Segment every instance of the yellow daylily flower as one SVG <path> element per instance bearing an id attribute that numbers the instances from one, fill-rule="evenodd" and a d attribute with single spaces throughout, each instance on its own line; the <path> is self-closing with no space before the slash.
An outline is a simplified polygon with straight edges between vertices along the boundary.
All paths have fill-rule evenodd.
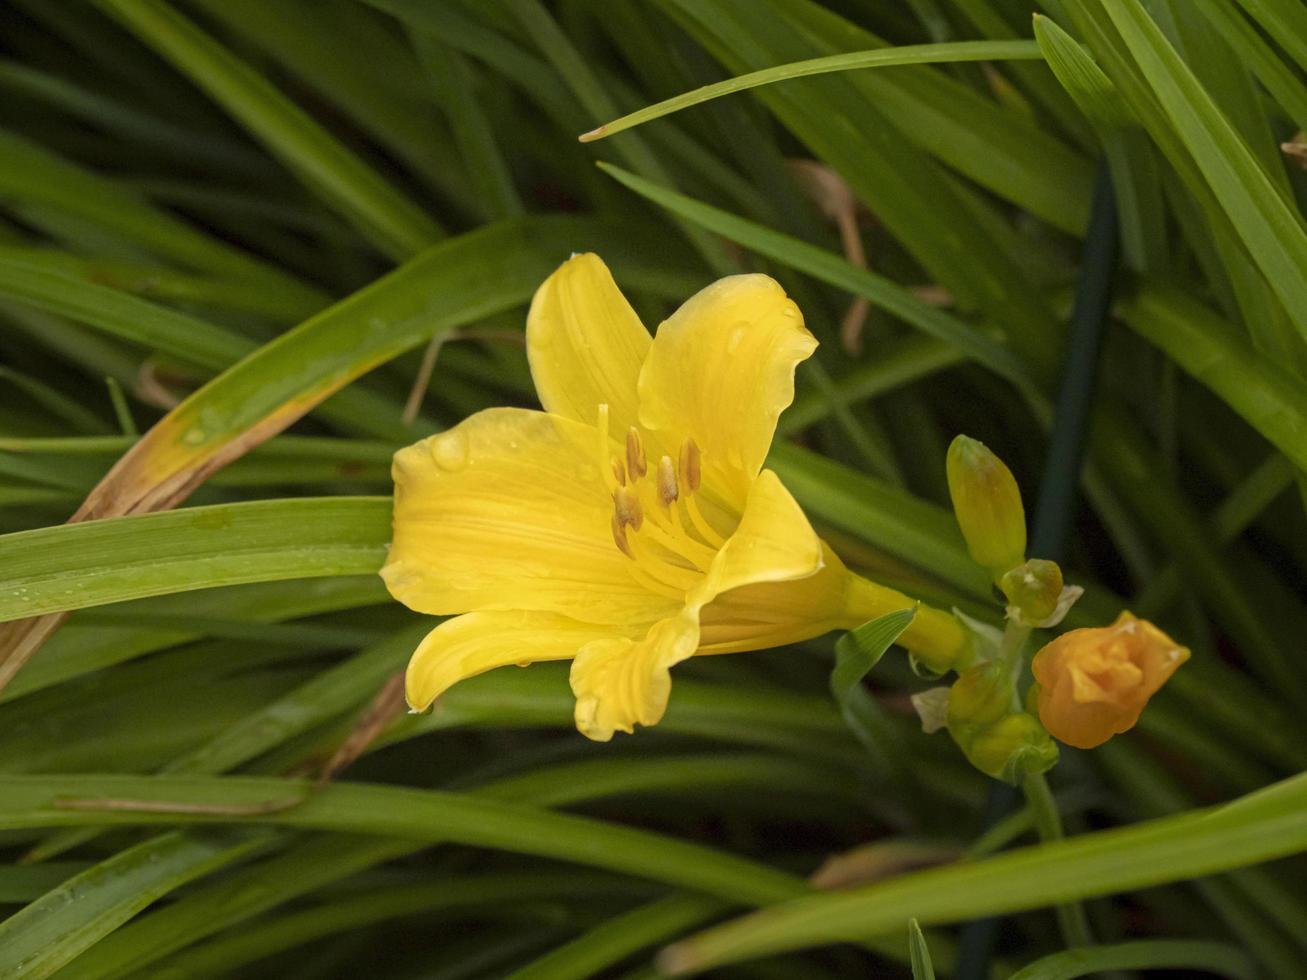
<path id="1" fill-rule="evenodd" d="M 570 658 L 577 729 L 596 741 L 659 721 L 668 702 L 671 666 L 693 655 L 762 649 L 797 641 L 912 605 L 908 597 L 851 574 L 817 534 L 775 473 L 763 468 L 780 412 L 792 402 L 794 369 L 817 346 L 796 306 L 773 279 L 762 275 L 728 276 L 697 293 L 650 336 L 597 255 L 583 254 L 566 261 L 537 291 L 528 314 L 526 339 L 531 372 L 544 410 L 489 409 L 396 454 L 393 543 L 382 575 L 392 595 L 416 611 L 452 617 L 422 641 L 407 670 L 407 698 L 420 711 L 458 680 L 501 666 Z M 902 641 L 929 662 L 948 666 L 965 641 L 950 615 L 922 608 Z"/>

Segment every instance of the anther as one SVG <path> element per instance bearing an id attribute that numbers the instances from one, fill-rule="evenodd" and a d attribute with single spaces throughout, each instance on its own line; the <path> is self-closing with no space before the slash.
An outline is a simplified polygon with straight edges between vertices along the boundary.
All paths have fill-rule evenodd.
<path id="1" fill-rule="evenodd" d="M 614 517 L 623 526 L 630 525 L 638 532 L 642 526 L 644 518 L 643 511 L 639 498 L 631 488 L 620 485 L 613 493 L 614 509 Z"/>
<path id="2" fill-rule="evenodd" d="M 634 559 L 634 554 L 626 537 L 625 526 L 616 512 L 612 515 L 611 524 L 611 528 L 614 541 L 618 548 L 628 557 Z"/>
<path id="3" fill-rule="evenodd" d="M 647 471 L 647 464 L 641 438 L 637 429 L 633 426 L 628 429 L 626 437 L 626 465 L 633 481 L 643 477 Z"/>
<path id="4" fill-rule="evenodd" d="M 688 493 L 693 493 L 699 488 L 701 481 L 701 453 L 695 441 L 691 437 L 681 446 L 679 457 L 679 470 L 682 481 Z"/>
<path id="5" fill-rule="evenodd" d="M 612 460 L 612 470 L 618 486 L 625 486 L 626 482 L 626 470 L 621 460 L 615 457 Z"/>
<path id="6" fill-rule="evenodd" d="M 657 489 L 660 501 L 664 507 L 670 507 L 678 498 L 678 486 L 675 466 L 669 456 L 663 455 L 660 460 L 657 469 Z"/>

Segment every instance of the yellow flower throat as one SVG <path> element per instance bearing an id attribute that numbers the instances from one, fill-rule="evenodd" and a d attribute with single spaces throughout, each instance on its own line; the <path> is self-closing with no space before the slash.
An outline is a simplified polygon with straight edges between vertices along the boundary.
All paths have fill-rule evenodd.
<path id="1" fill-rule="evenodd" d="M 614 453 L 608 433 L 608 405 L 600 405 L 598 427 L 601 466 L 613 504 L 611 526 L 614 545 L 633 562 L 632 575 L 653 592 L 679 601 L 701 580 L 726 538 L 705 517 L 695 497 L 702 483 L 702 454 L 694 438 L 688 438 L 680 445 L 676 462 L 665 453 L 651 470 L 640 431 L 633 425 L 626 431 L 624 453 Z"/>

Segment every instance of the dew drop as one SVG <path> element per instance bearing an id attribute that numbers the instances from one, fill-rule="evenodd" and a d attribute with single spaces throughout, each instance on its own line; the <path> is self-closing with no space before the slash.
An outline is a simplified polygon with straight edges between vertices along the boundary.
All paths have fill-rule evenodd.
<path id="1" fill-rule="evenodd" d="M 468 459 L 468 447 L 466 435 L 456 429 L 431 439 L 430 452 L 433 460 L 438 467 L 447 471 L 457 471 L 466 466 Z"/>
<path id="2" fill-rule="evenodd" d="M 726 345 L 726 350 L 728 354 L 735 354 L 743 342 L 747 333 L 749 328 L 747 323 L 741 322 L 732 327 L 728 335 Z"/>
<path id="3" fill-rule="evenodd" d="M 192 428 L 186 432 L 183 438 L 183 442 L 188 445 L 195 446 L 204 442 L 206 437 L 204 430 L 197 428 Z"/>

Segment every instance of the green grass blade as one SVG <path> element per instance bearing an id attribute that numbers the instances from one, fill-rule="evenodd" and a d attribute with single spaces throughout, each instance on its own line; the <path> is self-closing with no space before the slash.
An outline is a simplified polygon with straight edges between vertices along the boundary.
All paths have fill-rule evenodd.
<path id="1" fill-rule="evenodd" d="M 1110 79 L 1102 72 L 1089 53 L 1054 21 L 1037 13 L 1034 18 L 1034 31 L 1039 48 L 1045 60 L 1062 86 L 1087 118 L 1099 125 L 1119 126 L 1131 123 L 1131 117 Z"/>
<path id="2" fill-rule="evenodd" d="M 803 880 L 745 858 L 645 830 L 454 793 L 355 783 L 336 783 L 308 796 L 293 808 L 236 817 L 232 809 L 285 802 L 310 790 L 302 781 L 237 777 L 9 777 L 0 777 L 0 827 L 144 825 L 185 822 L 249 822 L 367 834 L 425 842 L 448 841 L 556 859 L 642 877 L 749 904 L 767 904 L 806 892 Z M 70 798 L 107 801 L 107 808 L 83 809 L 59 803 Z M 159 810 L 139 810 L 139 801 L 155 801 Z M 113 800 L 135 801 L 127 807 L 113 806 Z"/>
<path id="3" fill-rule="evenodd" d="M 271 85 L 266 79 L 185 18 L 157 0 L 98 0 L 99 4 L 175 64 L 245 126 L 312 189 L 342 213 L 385 253 L 398 261 L 408 257 L 440 237 L 442 233 L 436 222 Z"/>
<path id="4" fill-rule="evenodd" d="M 386 29 L 387 25 L 353 0 L 281 0 L 273 5 L 256 0 L 201 0 L 198 6 L 244 44 L 263 53 L 345 116 L 360 130 L 470 214 L 476 211 L 467 203 L 468 183 L 425 94 L 421 68 L 401 37 Z"/>
<path id="5" fill-rule="evenodd" d="M 79 402 L 47 383 L 6 366 L 0 365 L 0 383 L 5 383 L 19 390 L 31 404 L 38 406 L 57 420 L 75 431 L 98 433 L 107 432 L 110 428 L 101 415 L 87 409 Z M 91 439 L 108 438 L 122 445 L 122 440 L 114 436 L 83 436 Z M 5 439 L 0 436 L 0 451 L 11 451 L 4 447 Z"/>
<path id="6" fill-rule="evenodd" d="M 614 116 L 618 111 L 607 87 L 558 24 L 553 14 L 538 0 L 509 0 L 505 5 L 593 119 Z M 632 167 L 649 178 L 664 183 L 674 183 L 670 173 L 641 137 L 631 134 L 616 149 Z M 682 226 L 690 242 L 716 272 L 723 275 L 735 269 L 718 242 L 687 223 Z"/>
<path id="7" fill-rule="evenodd" d="M 1280 45 L 1294 58 L 1300 68 L 1307 72 L 1307 10 L 1293 0 L 1238 0 L 1250 16 Z"/>
<path id="8" fill-rule="evenodd" d="M 104 941 L 94 958 L 79 962 L 69 975 L 83 980 L 113 976 L 152 965 L 160 958 L 332 882 L 376 864 L 422 847 L 419 842 L 330 834 L 295 845 L 261 865 L 248 868 L 179 900 L 176 904 Z M 546 778 L 552 772 L 568 775 L 555 767 L 536 771 L 537 780 L 508 779 L 478 788 L 477 793 L 536 806 L 576 804 L 611 792 L 618 781 L 625 792 L 656 786 L 666 776 L 657 759 L 645 759 L 601 764 L 619 772 L 600 780 Z M 571 870 L 560 879 L 525 879 L 521 898 L 547 889 L 546 880 L 562 881 L 570 888 L 592 896 L 617 887 L 629 892 L 636 883 Z M 480 880 L 462 876 L 441 887 L 445 897 L 432 905 L 481 901 Z M 196 948 L 194 957 L 202 962 L 213 958 L 208 945 Z M 734 777 L 720 765 L 716 772 L 729 783 Z M 237 938 L 215 941 L 219 950 Z"/>
<path id="9" fill-rule="evenodd" d="M 159 422 L 124 456 L 83 506 L 82 516 L 108 513 L 158 509 L 151 501 L 174 500 L 181 487 L 193 486 L 197 474 L 215 470 L 285 428 L 360 375 L 438 335 L 526 302 L 536 287 L 569 252 L 603 237 L 595 224 L 576 218 L 527 218 L 487 226 L 433 246 L 403 266 L 261 347 L 186 399 Z"/>
<path id="10" fill-rule="evenodd" d="M 96 284 L 156 301 L 203 306 L 226 312 L 248 313 L 280 322 L 297 322 L 320 310 L 326 302 L 305 303 L 303 296 L 265 289 L 251 289 L 248 285 L 227 279 L 208 278 L 180 272 L 161 265 L 100 258 L 88 258 L 55 249 L 24 246 L 2 246 L 0 257 L 61 272 L 87 283 Z"/>
<path id="11" fill-rule="evenodd" d="M 363 650 L 341 663 L 322 671 L 284 696 L 262 707 L 215 738 L 165 766 L 162 771 L 170 773 L 216 774 L 230 770 L 305 731 L 349 710 L 373 697 L 388 677 L 404 667 L 416 646 L 430 629 L 430 623 L 422 623 Z"/>
<path id="12" fill-rule="evenodd" d="M 51 862 L 38 865 L 0 865 L 0 904 L 28 904 L 89 867 L 85 861 L 68 861 L 64 862 Z"/>
<path id="13" fill-rule="evenodd" d="M 891 391 L 958 364 L 965 359 L 964 353 L 952 345 L 930 337 L 908 338 L 887 350 L 878 351 L 876 358 L 833 380 L 830 394 L 808 390 L 799 391 L 794 402 L 781 416 L 777 430 L 780 435 L 792 435 L 828 416 L 832 410 L 832 402 L 848 406 Z"/>
<path id="14" fill-rule="evenodd" d="M 200 834 L 173 832 L 121 851 L 105 861 L 69 879 L 0 924 L 0 975 L 16 978 L 45 978 L 59 969 L 162 896 L 195 879 L 251 854 L 265 843 L 269 835 L 226 831 Z"/>
<path id="15" fill-rule="evenodd" d="M 904 65 L 977 61 L 1032 60 L 1042 57 L 1038 46 L 1032 41 L 968 41 L 895 47 L 816 58 L 752 72 L 705 86 L 663 101 L 605 123 L 579 137 L 582 142 L 599 140 L 644 123 L 723 96 L 790 79 L 834 72 Z"/>
<path id="16" fill-rule="evenodd" d="M 1125 828 L 1096 832 L 971 863 L 906 875 L 892 881 L 788 902 L 710 930 L 671 949 L 662 962 L 671 972 L 683 972 L 826 943 L 852 940 L 868 933 L 901 926 L 906 916 L 928 924 L 946 923 L 1193 878 L 1292 854 L 1307 847 L 1307 822 L 1302 815 L 1307 802 L 1307 777 L 1299 775 L 1220 807 L 1193 811 Z"/>
<path id="17" fill-rule="evenodd" d="M 1307 86 L 1266 42 L 1253 26 L 1230 5 L 1216 0 L 1199 0 L 1197 6 L 1213 27 L 1232 47 L 1265 87 L 1271 96 L 1300 129 L 1307 129 Z"/>
<path id="18" fill-rule="evenodd" d="M 600 163 L 601 169 L 638 194 L 717 233 L 801 271 L 868 299 L 928 334 L 948 343 L 1002 376 L 1019 384 L 1030 384 L 1027 371 L 1010 351 L 975 328 L 921 301 L 908 290 L 885 277 L 856 267 L 840 256 L 692 199 L 614 166 Z"/>
<path id="19" fill-rule="evenodd" d="M 1089 174 L 1085 161 L 1045 134 L 1033 137 L 1034 127 L 1019 123 L 973 92 L 938 75 L 930 66 L 905 66 L 895 71 L 816 76 L 756 91 L 759 99 L 821 160 L 835 169 L 893 238 L 939 283 L 947 288 L 961 309 L 981 311 L 1013 336 L 1030 362 L 1051 372 L 1059 339 L 1049 333 L 1054 319 L 1023 265 L 993 246 L 992 236 L 972 207 L 988 212 L 989 206 L 963 188 L 932 155 L 984 186 L 1021 199 L 1021 204 L 1072 232 L 1082 228 L 1087 210 Z M 761 0 L 747 9 L 721 1 L 662 0 L 661 5 L 733 73 L 841 50 L 874 48 L 880 40 L 814 4 L 795 0 Z M 813 104 L 823 105 L 821 114 L 810 111 Z"/>
<path id="20" fill-rule="evenodd" d="M 1120 306 L 1120 316 L 1133 330 L 1163 351 L 1180 368 L 1214 392 L 1299 468 L 1307 473 L 1307 392 L 1300 381 L 1281 365 L 1255 352 L 1232 328 L 1186 292 L 1156 287 L 1142 290 Z"/>
<path id="21" fill-rule="evenodd" d="M 863 687 L 864 679 L 915 616 L 915 607 L 883 615 L 842 635 L 836 643 L 836 662 L 830 676 L 831 692 L 847 725 L 868 751 L 881 762 L 883 768 L 893 771 L 898 761 L 893 729 L 888 726 L 880 707 Z"/>
<path id="22" fill-rule="evenodd" d="M 909 945 L 913 980 L 935 980 L 935 974 L 928 945 L 917 919 L 909 919 Z"/>
<path id="23" fill-rule="evenodd" d="M 388 498 L 307 498 L 221 505 L 133 517 L 77 523 L 7 535 L 0 539 L 0 621 L 198 588 L 282 579 L 361 574 L 379 569 L 390 534 L 390 502 Z"/>
<path id="24" fill-rule="evenodd" d="M 728 906 L 719 899 L 693 894 L 678 894 L 659 899 L 604 922 L 572 941 L 559 946 L 543 956 L 509 974 L 506 980 L 583 980 L 593 977 L 638 951 L 671 938 L 725 911 Z"/>
<path id="25" fill-rule="evenodd" d="M 213 369 L 221 369 L 241 358 L 255 346 L 252 342 L 192 316 L 165 308 L 111 288 L 79 280 L 68 274 L 18 259 L 0 255 L 0 295 L 25 302 L 44 310 L 81 322 L 91 322 L 113 335 L 155 350 L 165 351 L 195 365 Z"/>
<path id="26" fill-rule="evenodd" d="M 185 266 L 288 292 L 316 309 L 327 302 L 321 292 L 307 286 L 288 274 L 196 229 L 123 189 L 118 183 L 90 172 L 13 132 L 0 132 L 0 200 L 53 208 L 80 218 L 152 253 Z"/>
<path id="27" fill-rule="evenodd" d="M 1103 4 L 1169 120 L 1188 149 L 1252 257 L 1290 316 L 1301 338 L 1307 339 L 1307 228 L 1242 139 L 1137 0 Z"/>
<path id="28" fill-rule="evenodd" d="M 41 100 L 93 126 L 106 128 L 142 147 L 165 153 L 177 160 L 190 162 L 200 155 L 209 165 L 229 173 L 237 173 L 265 180 L 274 169 L 272 163 L 253 150 L 221 135 L 213 134 L 202 129 L 179 126 L 122 102 L 83 87 L 59 75 L 35 69 L 16 60 L 0 59 L 0 86 Z"/>
<path id="29" fill-rule="evenodd" d="M 947 511 L 876 481 L 808 450 L 797 447 L 777 445 L 767 461 L 812 517 L 856 536 L 927 571 L 977 599 L 989 595 L 990 582 L 969 558 L 955 522 Z"/>
<path id="30" fill-rule="evenodd" d="M 1050 955 L 1025 967 L 1012 975 L 1011 980 L 1067 980 L 1113 970 L 1192 970 L 1238 980 L 1252 980 L 1258 973 L 1243 951 L 1223 943 L 1181 940 L 1133 941 L 1111 946 L 1069 950 Z"/>
<path id="31" fill-rule="evenodd" d="M 147 599 L 111 608 L 124 617 L 119 623 L 87 622 L 75 615 L 46 645 L 41 656 L 32 662 L 0 695 L 1 703 L 173 646 L 201 639 L 205 630 L 195 623 L 179 622 L 179 616 L 191 616 L 197 621 L 218 620 L 231 624 L 273 623 L 340 610 L 352 610 L 390 602 L 389 596 L 378 576 L 370 575 L 265 583 L 181 594 L 176 598 Z"/>
<path id="32" fill-rule="evenodd" d="M 477 102 L 476 79 L 472 67 L 464 56 L 429 33 L 412 31 L 413 45 L 431 81 L 435 96 L 440 102 L 448 118 L 459 152 L 475 193 L 476 209 L 489 219 L 513 217 L 522 214 L 525 209 L 514 182 L 512 173 L 488 119 Z"/>
<path id="33" fill-rule="evenodd" d="M 419 915 L 436 915 L 442 920 L 466 908 L 482 906 L 487 912 L 533 901 L 574 898 L 589 902 L 599 898 L 625 899 L 644 890 L 607 877 L 576 874 L 489 873 L 426 884 L 393 884 L 276 917 L 266 916 L 171 957 L 151 969 L 154 980 L 194 980 L 201 977 L 222 977 L 275 953 L 327 939 L 386 920 Z M 285 878 L 274 880 L 273 886 L 282 886 Z"/>
<path id="34" fill-rule="evenodd" d="M 64 969 L 67 980 L 124 976 L 135 970 L 150 968 L 161 958 L 211 935 L 214 931 L 239 924 L 256 915 L 370 867 L 417 849 L 415 843 L 332 833 L 290 843 L 266 861 L 238 869 L 221 881 L 208 882 L 151 915 L 132 923 L 102 941 L 91 956 L 82 957 Z M 193 831 L 184 835 L 187 840 L 195 835 Z"/>

